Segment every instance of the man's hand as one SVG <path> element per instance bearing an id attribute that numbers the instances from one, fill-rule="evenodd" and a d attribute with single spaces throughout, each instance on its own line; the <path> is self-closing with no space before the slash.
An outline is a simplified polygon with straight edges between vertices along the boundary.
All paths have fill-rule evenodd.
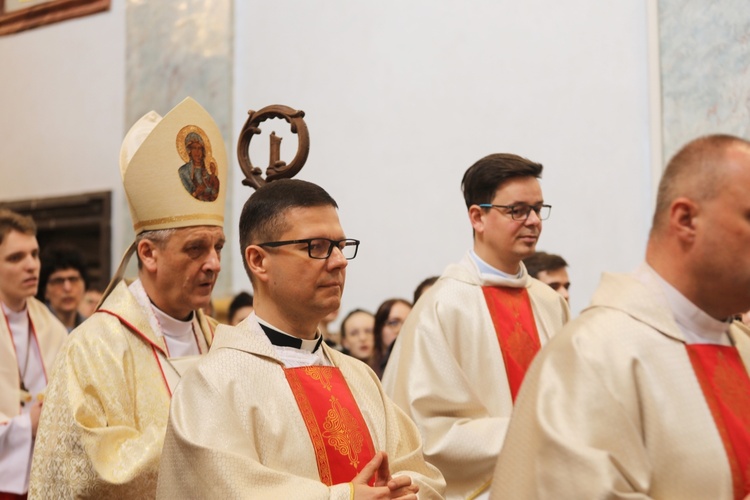
<path id="1" fill-rule="evenodd" d="M 32 430 L 32 437 L 36 438 L 37 429 L 40 416 L 42 408 L 42 402 L 36 399 L 32 404 L 30 411 L 30 415 Z"/>
<path id="2" fill-rule="evenodd" d="M 416 500 L 419 487 L 412 483 L 410 476 L 400 476 L 394 479 L 390 473 L 387 454 L 381 451 L 375 454 L 373 458 L 352 481 L 354 488 L 354 498 L 358 500 L 363 499 L 385 499 Z M 374 486 L 370 487 L 367 483 L 374 474 L 376 475 Z"/>

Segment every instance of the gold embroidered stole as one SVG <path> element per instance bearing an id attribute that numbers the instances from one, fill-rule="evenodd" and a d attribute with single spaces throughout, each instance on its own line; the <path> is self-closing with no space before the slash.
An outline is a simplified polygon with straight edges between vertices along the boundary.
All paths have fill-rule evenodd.
<path id="1" fill-rule="evenodd" d="M 336 367 L 322 366 L 309 366 L 296 368 L 284 368 L 285 374 L 303 418 L 315 451 L 320 480 L 328 486 L 350 482 L 375 455 L 373 442 L 360 410 L 340 370 Z M 374 484 L 374 476 L 369 483 Z"/>
<path id="2" fill-rule="evenodd" d="M 735 347 L 705 344 L 694 344 L 686 346 L 693 369 L 696 375 L 724 445 L 732 472 L 734 495 L 735 500 L 743 500 L 750 492 L 750 378 Z"/>
<path id="3" fill-rule="evenodd" d="M 493 287 L 486 286 L 482 288 L 499 343 L 503 358 L 512 398 L 514 402 L 526 372 L 534 357 L 541 347 L 527 288 Z"/>

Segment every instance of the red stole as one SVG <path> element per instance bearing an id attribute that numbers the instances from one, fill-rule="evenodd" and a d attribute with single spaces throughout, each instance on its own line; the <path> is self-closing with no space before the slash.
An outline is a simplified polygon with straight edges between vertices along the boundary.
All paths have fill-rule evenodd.
<path id="1" fill-rule="evenodd" d="M 534 357 L 541 347 L 528 293 L 527 288 L 493 287 L 486 286 L 482 288 L 499 343 L 503 358 L 512 398 L 514 402 L 526 372 Z"/>
<path id="2" fill-rule="evenodd" d="M 358 406 L 340 370 L 336 367 L 322 366 L 308 366 L 304 367 L 283 369 L 306 426 L 315 451 L 320 480 L 328 486 L 350 482 L 376 454 L 371 436 Z M 375 477 L 370 480 L 370 485 L 374 485 Z"/>
<path id="3" fill-rule="evenodd" d="M 694 370 L 724 445 L 732 473 L 733 480 L 734 498 L 740 500 L 750 493 L 750 378 L 735 347 L 705 344 L 693 344 L 686 346 Z"/>

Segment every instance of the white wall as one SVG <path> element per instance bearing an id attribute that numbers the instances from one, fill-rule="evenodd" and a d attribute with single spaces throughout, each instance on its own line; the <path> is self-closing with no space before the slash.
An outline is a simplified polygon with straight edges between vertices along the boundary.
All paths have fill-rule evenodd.
<path id="1" fill-rule="evenodd" d="M 363 241 L 360 255 L 350 265 L 343 310 L 359 306 L 374 309 L 389 296 L 410 297 L 416 284 L 461 257 L 472 241 L 459 186 L 464 170 L 481 156 L 502 150 L 521 154 L 546 165 L 542 184 L 546 199 L 554 206 L 552 218 L 546 222 L 539 249 L 560 253 L 571 263 L 573 308 L 576 312 L 586 305 L 602 270 L 628 271 L 641 261 L 651 210 L 647 26 L 645 2 L 552 1 L 459 0 L 385 0 L 377 2 L 278 0 L 274 2 L 235 2 L 236 27 L 234 132 L 227 140 L 232 151 L 247 109 L 280 102 L 306 111 L 312 142 L 310 160 L 299 177 L 320 183 L 338 200 L 346 233 Z M 0 97 L 0 136 L 6 137 L 0 199 L 11 200 L 113 189 L 113 264 L 117 263 L 125 245 L 123 220 L 127 220 L 116 160 L 124 131 L 125 61 L 125 0 L 113 0 L 110 11 L 0 38 L 0 65 L 3 69 Z M 234 241 L 224 257 L 233 259 L 233 290 L 249 288 Z M 236 225 L 242 204 L 251 189 L 236 185 L 230 224 Z M 265 152 L 255 153 L 256 164 L 265 165 Z M 283 147 L 289 156 L 293 137 L 286 138 Z"/>
<path id="2" fill-rule="evenodd" d="M 460 258 L 472 242 L 459 185 L 464 171 L 478 158 L 493 152 L 513 152 L 545 164 L 542 184 L 546 200 L 554 206 L 537 249 L 563 254 L 571 266 L 573 311 L 577 312 L 587 304 L 603 270 L 630 271 L 642 259 L 652 206 L 649 132 L 649 94 L 646 5 L 642 2 L 555 1 L 443 0 L 382 0 L 377 2 L 278 0 L 271 2 L 236 2 L 235 138 L 246 117 L 242 111 L 279 103 L 305 110 L 311 137 L 311 157 L 299 177 L 321 184 L 339 201 L 341 221 L 348 236 L 362 239 L 360 256 L 350 264 L 342 314 L 354 307 L 373 309 L 390 296 L 410 297 L 416 285 L 427 276 L 441 273 L 447 264 Z M 237 254 L 233 280 L 236 289 L 249 288 Z M 234 224 L 250 189 L 235 187 Z M 263 154 L 255 163 L 266 165 Z"/>
<path id="3" fill-rule="evenodd" d="M 124 0 L 113 0 L 111 10 L 82 18 L 70 20 L 6 36 L 0 37 L 0 67 L 2 71 L 0 82 L 0 135 L 3 139 L 2 180 L 0 184 L 0 200 L 7 201 L 38 197 L 70 195 L 94 191 L 113 190 L 113 267 L 119 260 L 122 244 L 121 229 L 123 198 L 118 163 L 120 143 L 124 134 L 123 125 L 125 36 Z"/>

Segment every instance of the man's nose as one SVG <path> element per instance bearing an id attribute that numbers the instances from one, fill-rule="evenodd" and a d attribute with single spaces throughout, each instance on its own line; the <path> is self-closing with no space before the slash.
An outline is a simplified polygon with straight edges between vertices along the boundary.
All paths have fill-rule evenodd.
<path id="1" fill-rule="evenodd" d="M 210 270 L 216 273 L 219 273 L 221 269 L 221 255 L 219 250 L 213 249 L 210 252 L 208 257 L 204 265 L 205 270 Z"/>
<path id="2" fill-rule="evenodd" d="M 541 224 L 541 220 L 538 214 L 535 210 L 531 209 L 528 216 L 525 221 L 525 225 L 537 225 Z"/>
<path id="3" fill-rule="evenodd" d="M 348 260 L 344 256 L 340 248 L 335 246 L 327 260 L 328 268 L 333 269 L 340 267 L 345 268 L 348 264 Z"/>

